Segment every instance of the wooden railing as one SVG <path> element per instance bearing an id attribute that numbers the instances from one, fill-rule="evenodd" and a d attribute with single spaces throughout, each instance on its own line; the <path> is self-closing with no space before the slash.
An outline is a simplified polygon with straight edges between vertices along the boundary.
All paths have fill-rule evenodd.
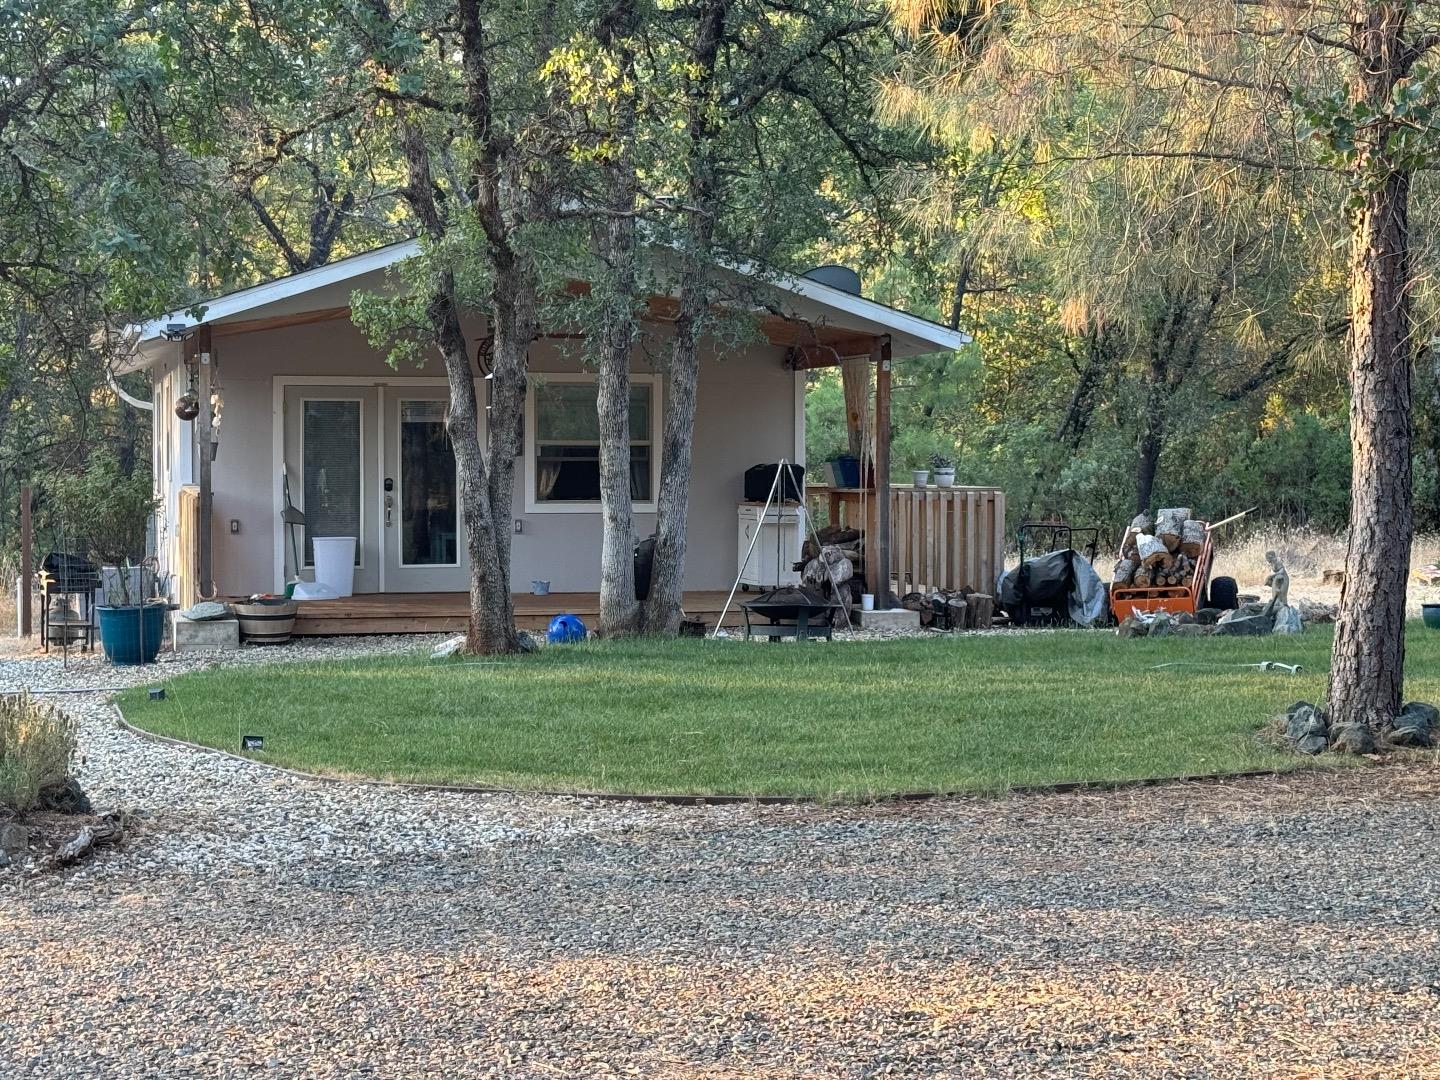
<path id="1" fill-rule="evenodd" d="M 176 597 L 182 609 L 192 606 L 199 601 L 199 562 L 200 494 L 198 485 L 183 485 L 178 492 L 176 519 L 176 545 L 177 561 L 174 570 L 176 581 Z"/>
<path id="2" fill-rule="evenodd" d="M 992 593 L 1002 567 L 1006 544 L 1005 495 L 999 488 L 979 486 L 922 487 L 891 485 L 891 569 L 895 592 L 969 589 Z M 831 523 L 866 530 L 868 556 L 876 518 L 874 494 L 871 490 L 834 488 L 813 484 L 807 488 L 811 511 Z"/>

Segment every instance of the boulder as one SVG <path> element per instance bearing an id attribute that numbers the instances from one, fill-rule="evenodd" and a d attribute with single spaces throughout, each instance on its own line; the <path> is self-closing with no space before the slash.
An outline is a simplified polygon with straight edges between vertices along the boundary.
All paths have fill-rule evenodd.
<path id="1" fill-rule="evenodd" d="M 1387 739 L 1391 745 L 1404 747 L 1425 748 L 1433 745 L 1437 727 L 1440 723 L 1440 714 L 1434 707 L 1422 702 L 1406 702 L 1400 713 L 1394 719 Z"/>
<path id="2" fill-rule="evenodd" d="M 1324 712 L 1308 702 L 1300 701 L 1295 703 L 1287 710 L 1285 733 L 1286 738 L 1297 752 L 1310 755 L 1322 753 L 1329 746 L 1328 725 Z"/>
<path id="3" fill-rule="evenodd" d="M 1295 603 L 1303 623 L 1314 625 L 1330 623 L 1334 623 L 1337 612 L 1337 605 L 1332 603 L 1326 603 L 1300 598 Z"/>
<path id="4" fill-rule="evenodd" d="M 1351 723 L 1338 727 L 1331 734 L 1330 749 L 1337 752 L 1361 755 L 1375 753 L 1376 743 L 1373 733 L 1367 725 Z"/>
<path id="5" fill-rule="evenodd" d="M 1241 616 L 1236 612 L 1226 613 L 1234 617 L 1220 619 L 1213 632 L 1218 636 L 1260 636 L 1270 633 L 1271 627 L 1269 619 L 1262 615 Z"/>
<path id="6" fill-rule="evenodd" d="M 1298 634 L 1303 632 L 1303 623 L 1299 612 L 1295 607 L 1287 605 L 1276 606 L 1273 614 L 1274 618 L 1272 632 L 1276 634 Z"/>
<path id="7" fill-rule="evenodd" d="M 1148 631 L 1147 621 L 1135 614 L 1131 614 L 1122 621 L 1117 628 L 1117 635 L 1123 638 L 1131 638 L 1145 636 Z"/>
<path id="8" fill-rule="evenodd" d="M 1195 620 L 1204 625 L 1215 625 L 1226 612 L 1223 608 L 1199 608 L 1195 613 Z"/>
<path id="9" fill-rule="evenodd" d="M 1147 636 L 1154 637 L 1161 637 L 1168 636 L 1172 633 L 1173 627 L 1171 617 L 1163 612 L 1158 612 L 1151 621 L 1148 629 Z"/>
<path id="10" fill-rule="evenodd" d="M 1172 632 L 1174 636 L 1191 637 L 1205 636 L 1210 632 L 1210 628 L 1195 622 L 1183 623 L 1175 625 Z"/>
<path id="11" fill-rule="evenodd" d="M 18 854 L 26 850 L 29 844 L 31 831 L 29 827 L 12 822 L 0 823 L 0 852 L 8 856 Z"/>

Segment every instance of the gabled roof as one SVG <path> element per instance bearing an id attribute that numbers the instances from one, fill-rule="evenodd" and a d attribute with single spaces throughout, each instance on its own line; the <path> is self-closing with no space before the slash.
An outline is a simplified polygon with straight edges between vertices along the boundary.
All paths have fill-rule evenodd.
<path id="1" fill-rule="evenodd" d="M 185 309 L 173 311 L 133 328 L 137 365 L 144 368 L 158 359 L 168 334 L 204 323 L 221 325 L 348 306 L 351 294 L 358 290 L 391 291 L 396 285 L 388 270 L 419 252 L 418 240 L 407 240 L 341 259 L 321 267 L 278 278 L 195 305 L 203 313 L 198 320 Z M 787 318 L 860 335 L 890 334 L 893 354 L 896 358 L 958 348 L 972 340 L 968 334 L 809 278 L 785 274 L 771 278 L 769 283 L 781 294 L 781 309 Z M 754 276 L 753 272 L 742 266 L 734 271 L 743 276 Z"/>

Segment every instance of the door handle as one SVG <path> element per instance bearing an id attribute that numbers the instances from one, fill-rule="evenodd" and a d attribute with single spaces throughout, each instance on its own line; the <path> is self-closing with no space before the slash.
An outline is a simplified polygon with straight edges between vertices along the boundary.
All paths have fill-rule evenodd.
<path id="1" fill-rule="evenodd" d="M 384 521 L 385 527 L 389 528 L 392 524 L 393 508 L 393 496 L 386 493 L 385 500 L 385 506 Z"/>

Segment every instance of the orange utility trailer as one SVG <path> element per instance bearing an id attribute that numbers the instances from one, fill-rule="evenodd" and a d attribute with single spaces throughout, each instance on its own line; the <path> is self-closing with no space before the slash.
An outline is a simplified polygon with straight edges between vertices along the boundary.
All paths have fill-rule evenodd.
<path id="1" fill-rule="evenodd" d="M 1193 614 L 1205 604 L 1211 573 L 1213 557 L 1212 528 L 1207 524 L 1203 546 L 1195 561 L 1195 565 L 1189 581 L 1182 585 L 1168 586 L 1136 587 L 1132 585 L 1110 586 L 1110 606 L 1116 621 L 1122 621 L 1132 614 L 1159 612 L 1174 614 L 1185 612 Z M 1120 549 L 1125 549 L 1132 535 L 1128 528 Z"/>

